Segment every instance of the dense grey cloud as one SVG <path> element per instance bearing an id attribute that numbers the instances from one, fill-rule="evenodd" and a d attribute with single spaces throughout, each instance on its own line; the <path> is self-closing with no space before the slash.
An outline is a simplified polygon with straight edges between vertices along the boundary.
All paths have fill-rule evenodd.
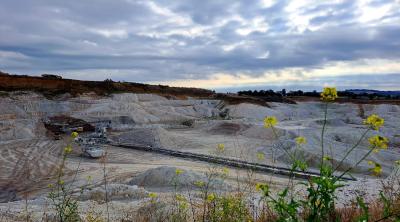
<path id="1" fill-rule="evenodd" d="M 235 76 L 244 74 L 256 78 L 272 72 L 278 73 L 291 68 L 300 68 L 304 71 L 292 75 L 302 75 L 308 70 L 319 69 L 336 62 L 356 62 L 366 60 L 400 61 L 400 2 L 396 0 L 364 1 L 289 1 L 249 0 L 244 1 L 202 0 L 176 0 L 143 1 L 129 0 L 87 0 L 79 1 L 45 0 L 26 1 L 20 0 L 1 0 L 0 5 L 0 70 L 24 74 L 59 73 L 66 77 L 99 80 L 110 78 L 117 80 L 151 82 L 162 82 L 186 79 L 206 79 L 218 73 L 224 73 Z M 384 74 L 398 75 L 400 70 L 388 68 L 389 72 Z M 370 73 L 359 73 L 359 78 L 368 78 Z"/>

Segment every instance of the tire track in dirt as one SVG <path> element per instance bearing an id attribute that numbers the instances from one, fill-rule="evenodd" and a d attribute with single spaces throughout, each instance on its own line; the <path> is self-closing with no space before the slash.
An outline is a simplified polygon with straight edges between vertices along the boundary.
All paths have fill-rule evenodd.
<path id="1" fill-rule="evenodd" d="M 0 163 L 6 163 L 1 165 L 6 166 L 1 170 L 9 172 L 2 172 L 0 187 L 0 202 L 7 202 L 19 199 L 22 195 L 27 195 L 39 187 L 44 185 L 44 182 L 53 176 L 57 168 L 57 164 L 59 160 L 59 152 L 56 151 L 59 144 L 52 141 L 48 141 L 39 139 L 31 140 L 28 144 L 21 142 L 15 143 L 8 147 L 2 148 L 2 154 L 7 152 L 6 156 L 1 156 Z M 16 164 L 11 164 L 12 162 Z"/>

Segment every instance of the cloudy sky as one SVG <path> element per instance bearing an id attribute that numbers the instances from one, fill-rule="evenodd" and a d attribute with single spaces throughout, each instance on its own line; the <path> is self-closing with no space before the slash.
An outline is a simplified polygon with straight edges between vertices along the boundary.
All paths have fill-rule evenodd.
<path id="1" fill-rule="evenodd" d="M 400 90 L 400 0 L 337 0 L 333 1 L 277 0 L 247 0 L 239 1 L 217 0 L 77 0 L 0 0 L 0 70 L 12 73 L 37 75 L 43 73 L 56 73 L 68 78 L 99 80 L 110 78 L 114 80 L 200 87 L 222 90 L 253 88 L 293 88 L 310 89 L 327 85 L 334 85 L 340 88 L 369 88 L 393 90 Z"/>

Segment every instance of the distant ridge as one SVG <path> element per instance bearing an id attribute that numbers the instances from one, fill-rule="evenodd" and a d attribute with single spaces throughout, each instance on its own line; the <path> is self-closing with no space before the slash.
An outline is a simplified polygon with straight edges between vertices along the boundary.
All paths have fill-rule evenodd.
<path id="1" fill-rule="evenodd" d="M 205 89 L 197 88 L 173 87 L 162 85 L 154 85 L 130 82 L 117 82 L 110 79 L 107 79 L 103 81 L 87 81 L 68 79 L 64 79 L 60 76 L 52 74 L 43 74 L 40 78 L 39 76 L 17 75 L 6 73 L 0 71 L 0 91 L 33 91 L 41 93 L 49 97 L 66 93 L 68 93 L 74 96 L 79 94 L 93 92 L 99 95 L 105 95 L 113 93 L 129 92 L 136 93 L 150 93 L 174 96 L 208 97 L 215 94 L 213 91 Z"/>
<path id="2" fill-rule="evenodd" d="M 178 87 L 172 87 L 164 85 L 154 85 L 130 82 L 117 82 L 110 79 L 107 79 L 103 81 L 87 81 L 68 79 L 63 79 L 61 76 L 52 74 L 43 74 L 40 78 L 39 76 L 17 75 L 6 73 L 0 71 L 0 91 L 32 91 L 40 93 L 50 99 L 55 98 L 59 95 L 68 93 L 72 96 L 76 96 L 85 93 L 95 93 L 98 95 L 109 95 L 115 93 L 138 93 L 157 94 L 169 98 L 185 99 L 191 97 L 195 98 L 214 99 L 223 100 L 227 104 L 251 103 L 264 106 L 268 106 L 269 99 L 262 99 L 246 96 L 239 96 L 234 94 L 216 93 L 214 91 L 200 88 Z M 281 100 L 273 101 L 276 102 L 286 102 Z"/>
<path id="3" fill-rule="evenodd" d="M 368 94 L 366 95 L 375 94 L 381 96 L 400 96 L 400 91 L 383 91 L 379 90 L 365 89 L 349 89 L 344 91 L 347 92 L 353 93 L 358 95 L 363 94 Z"/>

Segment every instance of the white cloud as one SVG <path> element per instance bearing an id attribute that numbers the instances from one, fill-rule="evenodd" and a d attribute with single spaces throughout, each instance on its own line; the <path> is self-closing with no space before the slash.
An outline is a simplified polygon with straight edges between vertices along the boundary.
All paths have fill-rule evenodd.
<path id="1" fill-rule="evenodd" d="M 371 6 L 369 5 L 370 1 L 359 1 L 358 4 L 359 21 L 362 23 L 368 23 L 381 20 L 384 16 L 388 15 L 390 11 L 391 11 L 393 6 L 390 4 L 386 4 L 379 6 Z M 400 7 L 397 7 L 398 10 L 400 10 Z"/>
<path id="2" fill-rule="evenodd" d="M 227 52 L 234 50 L 239 47 L 244 46 L 245 46 L 247 42 L 245 41 L 241 41 L 236 43 L 230 44 L 222 45 L 222 49 Z"/>
<path id="3" fill-rule="evenodd" d="M 270 56 L 270 52 L 268 51 L 264 53 L 257 57 L 259 59 L 268 59 Z"/>
<path id="4" fill-rule="evenodd" d="M 92 32 L 100 35 L 104 37 L 112 39 L 114 38 L 121 39 L 125 39 L 128 37 L 128 33 L 127 30 L 121 29 L 90 29 Z"/>
<path id="5" fill-rule="evenodd" d="M 261 7 L 266 8 L 268 8 L 272 6 L 276 3 L 275 0 L 260 0 L 260 3 Z"/>
<path id="6" fill-rule="evenodd" d="M 4 51 L 0 50 L 0 59 L 24 59 L 28 58 L 28 57 L 21 53 L 10 51 Z"/>
<path id="7" fill-rule="evenodd" d="M 266 71 L 261 75 L 256 77 L 242 73 L 238 74 L 226 73 L 216 73 L 205 79 L 190 79 L 170 81 L 161 82 L 161 84 L 165 84 L 173 86 L 184 87 L 189 87 L 214 88 L 255 86 L 260 85 L 270 85 L 268 86 L 287 84 L 291 83 L 294 84 L 319 78 L 334 77 L 339 77 L 357 75 L 361 73 L 364 75 L 370 76 L 394 73 L 400 74 L 400 60 L 367 59 L 368 60 L 360 60 L 349 62 L 338 62 L 327 64 L 319 68 L 311 68 L 313 69 L 299 67 L 291 68 L 286 68 L 270 71 Z M 321 88 L 324 83 L 321 82 Z"/>
<path id="8" fill-rule="evenodd" d="M 360 0 L 354 1 L 337 0 L 331 1 L 291 0 L 287 1 L 265 0 L 257 0 L 252 3 L 241 1 L 230 3 L 222 1 L 207 1 L 201 2 L 192 0 L 178 1 L 117 0 L 96 2 L 96 6 L 86 1 L 62 1 L 43 0 L 27 2 L 21 5 L 18 1 L 5 1 L 0 9 L 0 51 L 1 69 L 15 73 L 41 73 L 45 72 L 66 73 L 81 73 L 85 78 L 96 79 L 96 72 L 87 70 L 102 70 L 101 73 L 110 73 L 112 78 L 123 76 L 124 80 L 136 81 L 171 82 L 171 84 L 185 84 L 189 86 L 220 87 L 224 84 L 239 84 L 248 85 L 263 84 L 267 82 L 280 83 L 301 81 L 300 77 L 304 79 L 320 79 L 325 76 L 347 76 L 355 74 L 364 75 L 399 72 L 398 66 L 387 61 L 398 61 L 400 57 L 400 40 L 398 36 L 400 29 L 400 2 L 396 0 L 364 1 Z"/>
<path id="9" fill-rule="evenodd" d="M 260 32 L 264 33 L 268 31 L 269 27 L 268 23 L 267 23 L 263 17 L 256 17 L 249 21 L 243 21 L 242 27 L 237 29 L 236 31 L 239 35 L 246 36 L 253 32 Z"/>

